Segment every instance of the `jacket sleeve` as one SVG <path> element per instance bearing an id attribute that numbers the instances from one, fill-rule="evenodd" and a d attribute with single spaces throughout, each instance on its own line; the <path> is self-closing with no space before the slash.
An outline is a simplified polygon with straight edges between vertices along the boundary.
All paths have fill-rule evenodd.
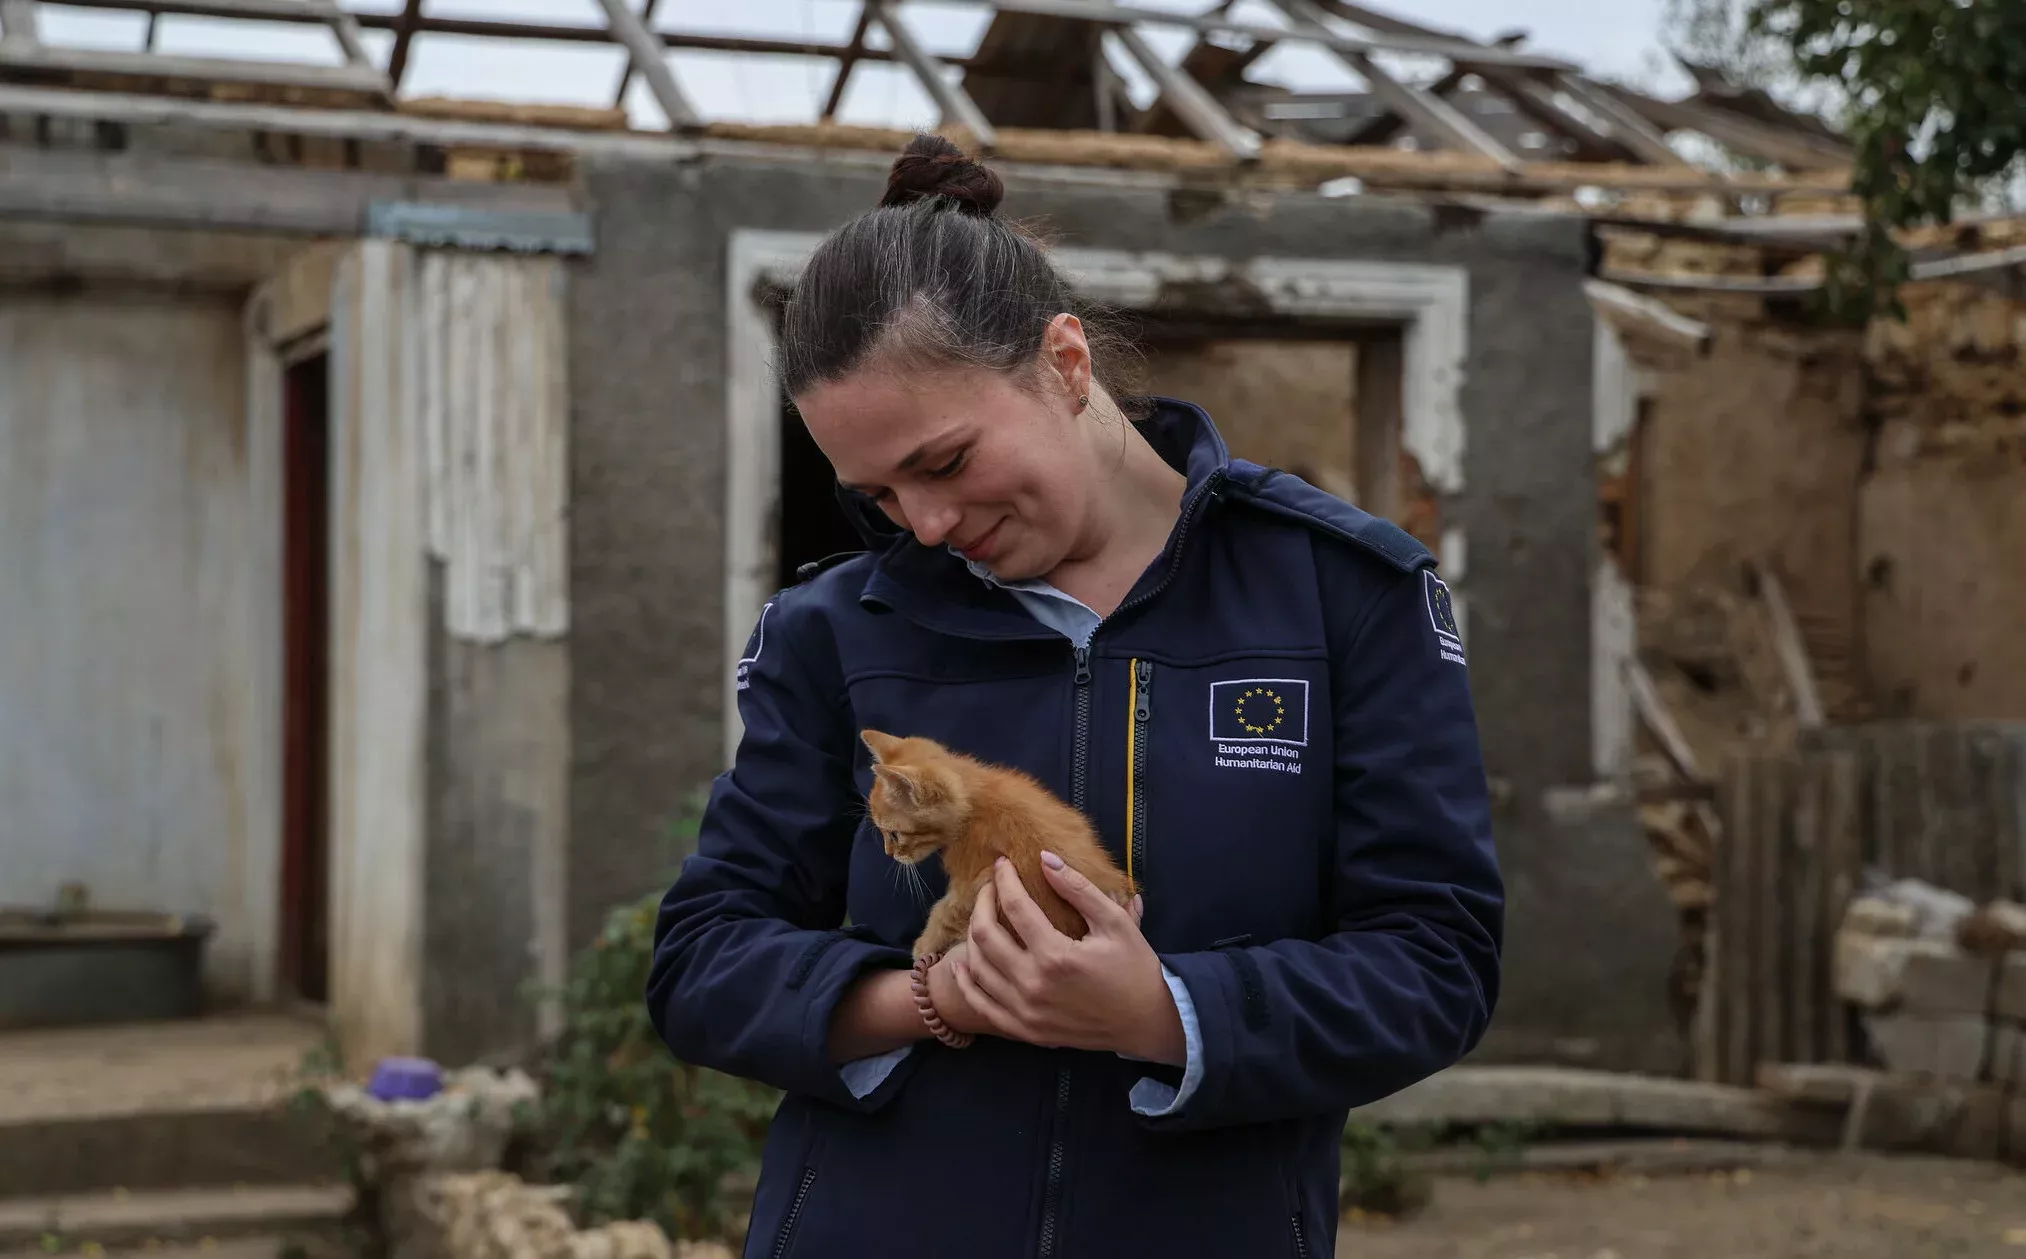
<path id="1" fill-rule="evenodd" d="M 767 606 L 740 665 L 737 698 L 745 729 L 730 770 L 716 780 L 701 826 L 698 846 L 661 902 L 646 998 L 653 1023 L 677 1058 L 861 1111 L 876 1110 L 892 1097 L 909 1070 L 908 1055 L 860 1098 L 827 1052 L 828 1022 L 841 995 L 856 978 L 875 968 L 908 966 L 909 954 L 842 927 L 850 855 L 859 804 L 851 776 L 853 740 L 836 671 L 826 627 L 791 594 Z"/>
<path id="2" fill-rule="evenodd" d="M 1193 996 L 1203 1039 L 1202 1079 L 1193 1096 L 1171 1113 L 1143 1120 L 1156 1129 L 1187 1130 L 1324 1113 L 1375 1101 L 1458 1061 L 1480 1040 L 1496 1003 L 1503 924 L 1503 887 L 1494 852 L 1488 790 L 1461 644 L 1433 614 L 1439 583 L 1426 567 L 1403 573 L 1389 568 L 1380 590 L 1331 633 L 1336 833 L 1334 884 L 1325 900 L 1334 930 L 1322 939 L 1162 956 Z M 1354 558 L 1318 543 L 1326 599 L 1337 598 L 1327 570 Z"/>

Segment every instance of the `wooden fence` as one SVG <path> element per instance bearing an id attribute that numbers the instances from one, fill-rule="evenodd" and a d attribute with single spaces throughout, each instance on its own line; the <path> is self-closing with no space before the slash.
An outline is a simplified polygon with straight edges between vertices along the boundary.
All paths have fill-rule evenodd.
<path id="1" fill-rule="evenodd" d="M 1713 900 L 1708 964 L 1695 1037 L 1696 1072 L 1704 1078 L 1749 1085 L 1760 1062 L 1848 1062 L 1860 1048 L 1849 1010 L 1833 994 L 1830 966 L 1834 934 L 1845 905 L 1862 884 L 1867 867 L 1889 877 L 1915 877 L 1981 901 L 1999 897 L 2021 899 L 2026 872 L 2026 724 L 1884 723 L 1814 731 L 1793 754 L 1734 758 L 1725 765 L 1717 803 L 1723 831 L 1713 857 Z"/>

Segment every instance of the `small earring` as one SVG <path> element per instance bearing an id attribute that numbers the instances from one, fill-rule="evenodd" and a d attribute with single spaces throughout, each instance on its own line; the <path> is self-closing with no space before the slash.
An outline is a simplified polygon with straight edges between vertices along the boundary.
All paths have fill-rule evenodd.
<path id="1" fill-rule="evenodd" d="M 1079 396 L 1078 400 L 1079 408 L 1087 408 L 1091 402 L 1088 394 L 1084 394 Z"/>

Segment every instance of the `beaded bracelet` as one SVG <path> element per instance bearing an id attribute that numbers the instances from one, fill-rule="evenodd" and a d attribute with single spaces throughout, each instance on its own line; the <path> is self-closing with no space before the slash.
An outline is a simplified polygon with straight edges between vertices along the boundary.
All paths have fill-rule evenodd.
<path id="1" fill-rule="evenodd" d="M 913 965 L 911 978 L 914 1001 L 928 1029 L 937 1040 L 950 1047 L 960 1049 L 970 1045 L 974 1038 L 972 1034 L 954 1031 L 945 1023 L 937 1012 L 930 994 L 927 979 L 928 971 L 943 957 L 940 952 L 916 959 Z"/>

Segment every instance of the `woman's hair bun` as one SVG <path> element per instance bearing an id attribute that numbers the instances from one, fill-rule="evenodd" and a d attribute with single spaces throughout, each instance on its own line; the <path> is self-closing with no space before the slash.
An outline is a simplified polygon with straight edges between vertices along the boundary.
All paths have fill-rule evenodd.
<path id="1" fill-rule="evenodd" d="M 928 197 L 950 198 L 961 212 L 981 216 L 990 216 L 1003 199 L 1004 187 L 996 173 L 967 156 L 950 141 L 934 134 L 917 134 L 893 164 L 880 206 L 903 206 Z"/>

